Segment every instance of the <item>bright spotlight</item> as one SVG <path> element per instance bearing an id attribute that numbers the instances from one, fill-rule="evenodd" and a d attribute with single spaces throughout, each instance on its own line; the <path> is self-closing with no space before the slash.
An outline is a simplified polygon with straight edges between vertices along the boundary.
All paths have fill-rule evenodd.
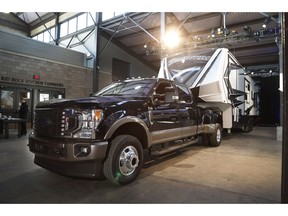
<path id="1" fill-rule="evenodd" d="M 174 31 L 170 31 L 169 33 L 168 31 L 163 39 L 163 41 L 167 47 L 172 48 L 177 46 L 180 42 L 180 40 L 178 32 Z"/>

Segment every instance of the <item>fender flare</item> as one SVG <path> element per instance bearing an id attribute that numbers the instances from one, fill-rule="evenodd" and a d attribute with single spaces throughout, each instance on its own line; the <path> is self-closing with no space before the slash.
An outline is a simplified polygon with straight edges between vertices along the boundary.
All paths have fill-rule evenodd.
<path id="1" fill-rule="evenodd" d="M 206 124 L 210 124 L 214 123 L 214 113 L 210 110 L 205 110 L 203 114 L 201 119 L 201 123 L 202 125 Z"/>
<path id="2" fill-rule="evenodd" d="M 146 134 L 147 138 L 148 145 L 150 143 L 151 143 L 152 138 L 151 137 L 149 130 L 145 122 L 142 120 L 134 116 L 126 116 L 116 121 L 109 129 L 105 135 L 104 138 L 106 140 L 110 139 L 118 128 L 125 124 L 130 123 L 136 123 L 140 125 L 144 130 Z"/>

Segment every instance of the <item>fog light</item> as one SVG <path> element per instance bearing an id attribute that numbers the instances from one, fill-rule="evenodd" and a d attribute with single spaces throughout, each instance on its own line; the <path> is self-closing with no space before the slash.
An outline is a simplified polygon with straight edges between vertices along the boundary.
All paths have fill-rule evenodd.
<path id="1" fill-rule="evenodd" d="M 86 157 L 91 153 L 91 149 L 90 146 L 81 144 L 78 144 L 74 146 L 74 156 L 77 157 Z"/>
<path id="2" fill-rule="evenodd" d="M 88 152 L 88 147 L 81 147 L 81 153 L 83 153 L 87 154 Z"/>

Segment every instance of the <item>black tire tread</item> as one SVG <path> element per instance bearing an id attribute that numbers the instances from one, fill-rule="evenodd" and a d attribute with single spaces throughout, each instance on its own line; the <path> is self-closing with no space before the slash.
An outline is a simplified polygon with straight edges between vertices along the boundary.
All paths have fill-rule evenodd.
<path id="1" fill-rule="evenodd" d="M 121 144 L 127 139 L 134 140 L 141 149 L 142 147 L 140 142 L 136 137 L 129 135 L 119 135 L 113 140 L 112 141 L 111 146 L 109 151 L 108 156 L 104 163 L 103 170 L 105 177 L 111 182 L 117 184 L 127 184 L 131 182 L 132 181 L 127 181 L 127 182 L 119 180 L 117 176 L 114 176 L 113 169 L 112 167 L 114 166 L 114 158 L 116 153 L 116 156 L 120 148 L 121 150 Z M 143 159 L 143 150 L 142 152 L 138 152 L 140 159 L 139 165 L 141 170 Z M 135 178 L 136 178 L 138 174 L 137 174 Z"/>

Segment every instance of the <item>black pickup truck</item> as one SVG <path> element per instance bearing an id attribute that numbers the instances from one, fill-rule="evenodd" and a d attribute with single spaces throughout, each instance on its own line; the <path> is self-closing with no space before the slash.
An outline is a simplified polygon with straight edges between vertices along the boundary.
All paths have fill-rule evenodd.
<path id="1" fill-rule="evenodd" d="M 72 100 L 64 99 L 57 99 L 41 102 L 35 108 L 33 131 L 29 137 L 29 150 L 35 154 L 34 163 L 49 170 L 68 176 L 101 178 L 105 177 L 112 182 L 118 184 L 127 184 L 136 179 L 141 170 L 144 158 L 144 151 L 152 155 L 160 155 L 201 141 L 206 145 L 216 147 L 220 145 L 222 136 L 222 112 L 216 108 L 202 108 L 198 106 L 188 87 L 182 84 L 164 79 L 152 78 L 140 78 L 115 82 L 100 91 L 85 98 Z"/>

